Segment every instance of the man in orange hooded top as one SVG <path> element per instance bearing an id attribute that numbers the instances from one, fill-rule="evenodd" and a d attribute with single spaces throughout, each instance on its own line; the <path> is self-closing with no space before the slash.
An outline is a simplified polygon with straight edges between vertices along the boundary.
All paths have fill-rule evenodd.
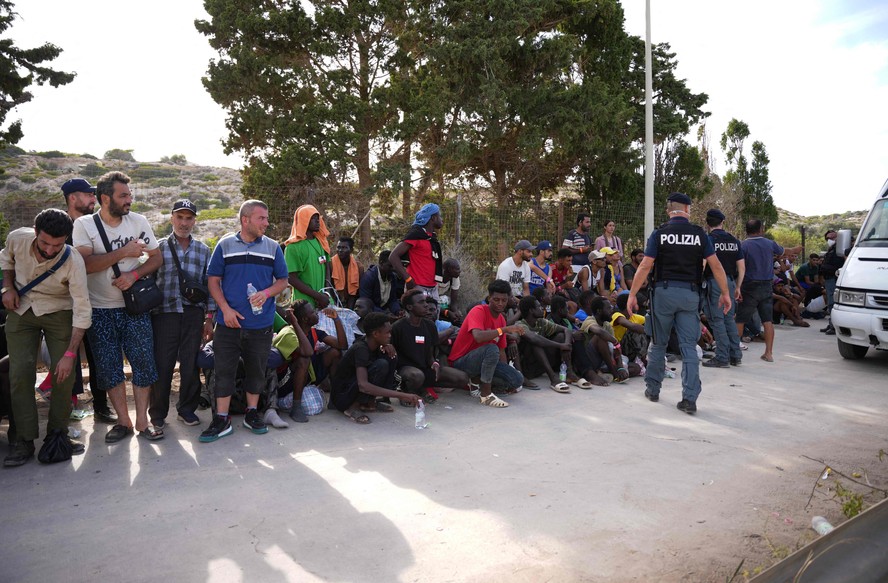
<path id="1" fill-rule="evenodd" d="M 305 299 L 321 310 L 329 305 L 329 296 L 321 291 L 325 287 L 330 287 L 330 264 L 329 232 L 318 210 L 313 205 L 303 205 L 296 209 L 290 236 L 285 242 L 285 258 L 289 274 L 289 283 L 294 287 L 293 300 Z"/>

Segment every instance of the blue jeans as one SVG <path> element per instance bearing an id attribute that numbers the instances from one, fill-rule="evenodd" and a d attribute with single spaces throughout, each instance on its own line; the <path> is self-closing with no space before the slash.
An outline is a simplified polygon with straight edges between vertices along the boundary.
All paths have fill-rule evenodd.
<path id="1" fill-rule="evenodd" d="M 481 383 L 490 383 L 493 388 L 502 389 L 513 389 L 522 386 L 524 379 L 522 373 L 505 363 L 501 362 L 499 348 L 494 344 L 487 344 L 468 353 L 453 363 L 454 368 L 464 371 L 472 378 L 479 377 Z"/>
<path id="2" fill-rule="evenodd" d="M 671 330 L 674 326 L 678 338 L 682 356 L 682 397 L 695 403 L 702 389 L 699 374 L 699 360 L 695 349 L 700 336 L 700 326 L 699 311 L 700 296 L 698 292 L 685 287 L 671 286 L 669 287 L 656 287 L 651 296 L 651 312 L 646 323 L 650 322 L 649 330 L 652 334 L 652 343 L 648 356 L 648 363 L 645 380 L 648 391 L 654 395 L 659 395 L 665 372 L 665 354 Z"/>
<path id="3" fill-rule="evenodd" d="M 735 282 L 732 278 L 728 278 L 728 290 L 732 300 L 730 309 L 726 315 L 718 303 L 721 291 L 715 279 L 707 279 L 707 288 L 703 308 L 716 341 L 716 359 L 721 362 L 728 362 L 732 358 L 738 360 L 742 358 L 742 353 L 739 347 L 740 340 L 735 321 L 736 302 L 733 298 L 735 293 Z"/>
<path id="4" fill-rule="evenodd" d="M 833 308 L 834 300 L 834 294 L 836 287 L 837 281 L 836 277 L 832 279 L 824 279 L 824 286 L 827 296 L 827 300 L 828 310 L 831 310 Z"/>

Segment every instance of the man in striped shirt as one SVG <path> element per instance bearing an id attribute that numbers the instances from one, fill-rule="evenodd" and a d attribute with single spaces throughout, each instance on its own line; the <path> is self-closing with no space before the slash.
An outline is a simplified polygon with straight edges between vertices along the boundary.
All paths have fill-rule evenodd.
<path id="1" fill-rule="evenodd" d="M 200 442 L 212 442 L 232 433 L 229 411 L 231 398 L 235 391 L 235 381 L 239 360 L 243 360 L 246 376 L 243 382 L 247 403 L 243 425 L 256 434 L 267 433 L 268 429 L 257 409 L 260 394 L 264 386 L 267 360 L 271 346 L 275 298 L 287 287 L 288 271 L 283 252 L 277 242 L 264 236 L 268 223 L 268 209 L 266 204 L 257 200 L 247 200 L 241 206 L 239 214 L 241 230 L 236 233 L 225 235 L 216 245 L 208 266 L 208 286 L 212 297 L 218 307 L 215 317 L 214 343 L 216 386 L 216 413 L 211 424 L 200 436 Z"/>
<path id="2" fill-rule="evenodd" d="M 568 232 L 560 248 L 569 250 L 572 255 L 572 268 L 574 273 L 578 273 L 584 266 L 589 265 L 588 253 L 592 250 L 592 240 L 590 235 L 591 225 L 591 218 L 589 214 L 585 213 L 578 213 L 576 223 L 576 228 Z"/>

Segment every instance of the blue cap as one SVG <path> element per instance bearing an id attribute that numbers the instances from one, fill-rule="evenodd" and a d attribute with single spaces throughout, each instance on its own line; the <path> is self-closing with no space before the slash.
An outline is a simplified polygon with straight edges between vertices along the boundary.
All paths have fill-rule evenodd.
<path id="1" fill-rule="evenodd" d="M 538 243 L 536 247 L 537 252 L 538 251 L 551 250 L 552 246 L 550 242 L 546 240 L 543 240 Z"/>
<path id="2" fill-rule="evenodd" d="M 87 180 L 80 178 L 75 178 L 67 181 L 61 187 L 63 193 L 66 197 L 75 192 L 94 193 L 96 192 L 96 187 L 91 185 Z"/>
<path id="3" fill-rule="evenodd" d="M 691 205 L 692 202 L 689 196 L 683 193 L 676 192 L 669 195 L 667 199 L 668 202 L 673 202 L 686 205 Z"/>

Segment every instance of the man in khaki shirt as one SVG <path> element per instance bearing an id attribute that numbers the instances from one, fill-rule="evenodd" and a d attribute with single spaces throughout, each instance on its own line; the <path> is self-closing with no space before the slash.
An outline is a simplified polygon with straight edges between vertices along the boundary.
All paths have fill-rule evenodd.
<path id="1" fill-rule="evenodd" d="M 37 214 L 34 228 L 20 228 L 10 233 L 0 256 L 0 267 L 3 273 L 2 302 L 8 311 L 6 329 L 9 354 L 12 407 L 18 430 L 18 437 L 4 463 L 5 468 L 23 465 L 35 454 L 34 440 L 39 436 L 38 420 L 34 389 L 36 378 L 36 359 L 41 333 L 45 338 L 51 359 L 50 371 L 53 388 L 44 447 L 53 433 L 61 432 L 66 440 L 68 421 L 71 411 L 71 391 L 75 376 L 73 371 L 82 338 L 91 324 L 91 308 L 88 295 L 85 266 L 82 257 L 64 242 L 73 230 L 73 222 L 67 214 L 57 209 L 47 209 Z M 54 272 L 23 295 L 18 291 L 49 270 Z M 71 441 L 73 454 L 84 452 L 84 445 Z M 59 266 L 59 262 L 67 252 L 67 259 Z"/>

